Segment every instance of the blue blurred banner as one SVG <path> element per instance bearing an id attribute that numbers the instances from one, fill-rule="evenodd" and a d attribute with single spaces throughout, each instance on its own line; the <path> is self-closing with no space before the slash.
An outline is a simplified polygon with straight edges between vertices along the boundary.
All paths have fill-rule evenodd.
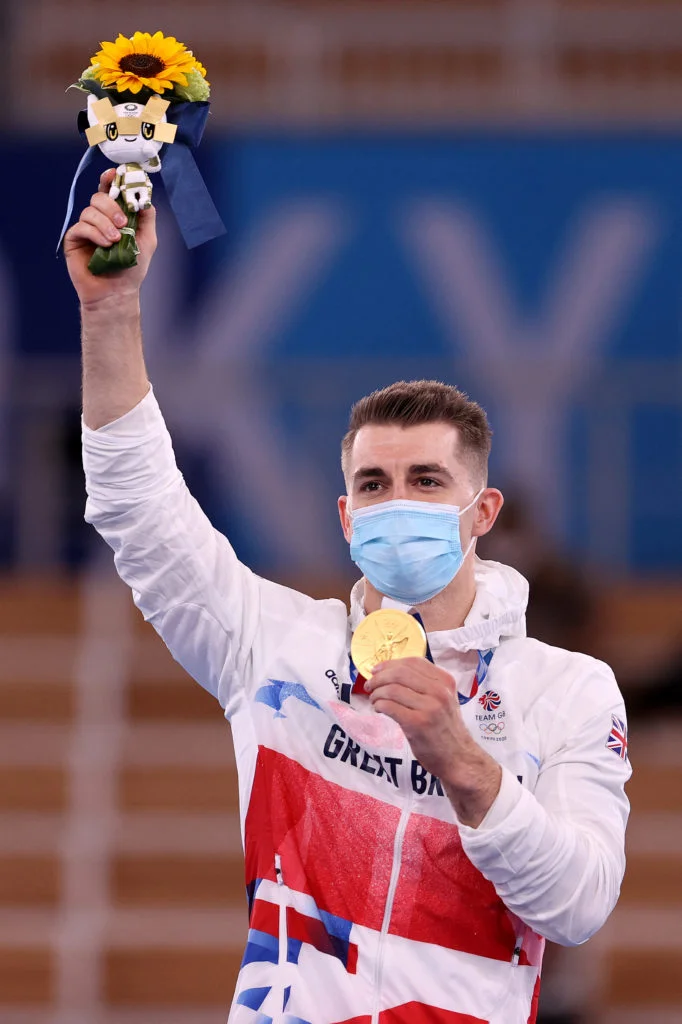
<path id="1" fill-rule="evenodd" d="M 229 231 L 227 237 L 188 255 L 162 209 L 159 252 L 147 287 L 145 318 L 150 371 L 194 488 L 217 525 L 231 534 L 241 554 L 255 566 L 312 572 L 348 564 L 335 519 L 334 500 L 343 483 L 335 460 L 350 404 L 368 390 L 402 377 L 439 377 L 463 386 L 488 409 L 496 434 L 491 481 L 524 496 L 549 534 L 579 557 L 616 571 L 682 569 L 682 351 L 680 332 L 682 257 L 682 139 L 661 137 L 430 135 L 395 138 L 357 135 L 341 137 L 237 137 L 204 146 L 200 153 L 203 172 Z M 0 291 L 14 311 L 0 337 L 0 351 L 74 359 L 78 347 L 75 308 L 63 268 L 49 256 L 78 148 L 0 143 L 3 165 L 28 167 L 27 196 L 47 196 L 44 202 L 5 203 L 0 211 Z M 83 202 L 97 182 L 86 184 Z"/>

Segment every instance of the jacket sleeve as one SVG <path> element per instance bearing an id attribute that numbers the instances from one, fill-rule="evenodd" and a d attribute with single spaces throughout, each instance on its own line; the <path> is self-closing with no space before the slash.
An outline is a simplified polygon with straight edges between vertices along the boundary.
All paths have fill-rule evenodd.
<path id="1" fill-rule="evenodd" d="M 259 578 L 239 561 L 226 538 L 214 529 L 189 492 L 175 462 L 171 440 L 152 390 L 125 416 L 95 431 L 83 424 L 83 458 L 87 488 L 86 521 L 93 525 L 113 550 L 118 574 L 131 587 L 136 605 L 163 638 L 176 660 L 219 701 L 230 718 L 250 678 L 259 678 L 268 652 L 276 651 L 291 625 L 313 601 L 308 597 Z"/>
<path id="2" fill-rule="evenodd" d="M 510 771 L 504 768 L 500 793 L 478 829 L 459 825 L 463 847 L 472 862 L 493 884 L 507 908 L 546 939 L 569 946 L 585 942 L 603 925 L 617 902 L 625 867 L 624 836 L 630 806 L 623 788 L 631 773 L 630 764 L 606 745 L 615 716 L 625 725 L 625 709 L 611 671 L 597 662 L 593 677 L 583 679 L 582 694 L 599 692 L 612 698 L 609 704 L 578 723 L 573 710 L 573 729 L 558 739 L 565 717 L 560 713 L 545 726 L 552 748 L 543 759 L 534 793 L 524 788 Z M 569 693 L 566 700 L 577 702 L 579 694 Z M 577 706 L 593 703 L 583 699 Z"/>

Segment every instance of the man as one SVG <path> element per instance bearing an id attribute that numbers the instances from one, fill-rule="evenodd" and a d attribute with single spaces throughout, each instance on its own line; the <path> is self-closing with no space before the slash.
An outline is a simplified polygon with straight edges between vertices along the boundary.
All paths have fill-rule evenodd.
<path id="1" fill-rule="evenodd" d="M 155 246 L 153 209 L 140 217 L 140 267 L 115 277 L 92 277 L 86 267 L 93 246 L 115 242 L 121 222 L 117 205 L 106 194 L 111 170 L 64 242 L 69 271 L 81 301 L 83 330 L 84 457 L 88 494 L 86 515 L 114 550 L 118 572 L 133 590 L 135 602 L 185 668 L 219 700 L 232 725 L 238 765 L 251 929 L 229 1021 L 382 1024 L 524 1024 L 535 1019 L 544 937 L 568 945 L 583 942 L 601 926 L 617 900 L 624 867 L 623 843 L 628 804 L 622 788 L 629 776 L 623 702 L 610 669 L 591 659 L 525 638 L 526 581 L 512 569 L 475 559 L 475 539 L 491 530 L 504 499 L 486 480 L 490 433 L 483 411 L 454 388 L 432 382 L 398 383 L 357 403 L 342 448 L 348 494 L 338 501 L 342 527 L 363 577 L 352 592 L 350 620 L 341 601 L 318 601 L 258 578 L 242 565 L 187 492 L 145 370 L 139 320 L 139 290 Z M 418 615 L 428 636 L 428 655 L 380 663 L 365 684 L 349 657 L 351 635 L 373 611 L 387 607 Z"/>

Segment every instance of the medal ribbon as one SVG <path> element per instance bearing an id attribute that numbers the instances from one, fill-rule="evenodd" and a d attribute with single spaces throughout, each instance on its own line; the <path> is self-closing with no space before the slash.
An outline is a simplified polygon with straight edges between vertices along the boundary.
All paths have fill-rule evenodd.
<path id="1" fill-rule="evenodd" d="M 461 706 L 466 705 L 476 696 L 485 683 L 494 653 L 494 649 L 483 650 L 477 650 L 478 662 L 469 697 L 464 695 L 458 691 L 458 699 Z M 350 693 L 365 693 L 364 688 L 365 678 L 358 671 L 349 653 L 351 685 L 345 684 L 341 686 L 340 700 L 350 704 Z M 429 646 L 427 637 L 426 657 L 431 663 L 435 663 Z M 419 623 L 423 627 L 423 623 L 418 613 L 410 613 Z"/>
<path id="2" fill-rule="evenodd" d="M 465 705 L 476 696 L 480 688 L 482 688 L 487 676 L 490 664 L 494 653 L 494 649 L 490 649 L 485 651 L 477 650 L 478 663 L 471 690 L 470 695 L 467 697 L 458 692 L 458 697 L 460 705 Z"/>

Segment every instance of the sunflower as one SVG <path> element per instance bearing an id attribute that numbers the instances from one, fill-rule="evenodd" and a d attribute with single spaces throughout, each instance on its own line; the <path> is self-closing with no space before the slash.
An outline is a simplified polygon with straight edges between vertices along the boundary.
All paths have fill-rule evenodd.
<path id="1" fill-rule="evenodd" d="M 162 95 L 165 90 L 173 90 L 175 85 L 188 86 L 188 73 L 201 67 L 188 49 L 173 37 L 166 37 L 159 31 L 154 34 L 135 32 L 131 39 L 120 34 L 115 42 L 102 42 L 100 51 L 91 58 L 91 65 L 97 66 L 94 75 L 106 89 L 114 87 L 119 92 L 139 93 L 144 87 Z"/>

